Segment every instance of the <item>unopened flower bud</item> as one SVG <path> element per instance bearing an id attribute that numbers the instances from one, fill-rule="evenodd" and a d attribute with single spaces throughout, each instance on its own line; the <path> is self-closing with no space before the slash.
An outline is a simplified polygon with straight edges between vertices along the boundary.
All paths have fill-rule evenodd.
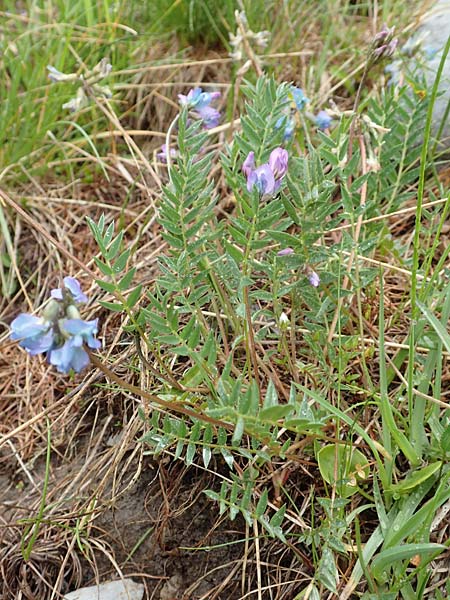
<path id="1" fill-rule="evenodd" d="M 288 327 L 289 323 L 289 319 L 285 312 L 282 312 L 279 318 L 279 325 L 280 329 L 284 330 Z"/>

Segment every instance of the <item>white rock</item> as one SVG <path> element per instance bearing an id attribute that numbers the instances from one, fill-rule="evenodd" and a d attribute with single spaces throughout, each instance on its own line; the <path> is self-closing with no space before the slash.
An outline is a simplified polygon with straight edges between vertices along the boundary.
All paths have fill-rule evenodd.
<path id="1" fill-rule="evenodd" d="M 69 593 L 64 596 L 64 600 L 142 600 L 144 592 L 144 585 L 135 582 L 130 579 L 125 579 L 121 580 L 103 583 L 98 586 L 92 586 L 83 588 Z"/>
<path id="2" fill-rule="evenodd" d="M 436 55 L 427 62 L 427 66 L 425 74 L 430 90 L 434 82 L 445 45 L 450 34 L 450 0 L 437 0 L 424 17 L 419 32 L 420 36 L 424 38 L 424 44 L 438 51 Z M 434 107 L 433 122 L 433 130 L 435 134 L 437 133 L 445 114 L 450 97 L 450 52 L 446 60 L 441 80 L 439 86 L 439 90 L 444 93 L 437 100 Z M 450 116 L 447 117 L 441 137 L 441 140 L 444 146 L 450 147 Z"/>

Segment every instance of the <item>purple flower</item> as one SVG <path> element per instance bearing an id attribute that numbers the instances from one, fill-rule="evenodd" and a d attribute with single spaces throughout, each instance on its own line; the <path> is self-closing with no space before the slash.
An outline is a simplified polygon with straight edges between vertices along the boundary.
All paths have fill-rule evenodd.
<path id="1" fill-rule="evenodd" d="M 285 149 L 278 147 L 271 152 L 269 159 L 269 166 L 271 169 L 274 176 L 275 180 L 281 180 L 285 175 L 287 171 L 288 161 L 289 156 L 287 151 Z"/>
<path id="2" fill-rule="evenodd" d="M 65 291 L 66 289 L 72 297 L 72 299 L 77 303 L 84 303 L 88 302 L 88 298 L 81 290 L 80 284 L 76 278 L 70 277 L 65 277 L 63 281 L 65 290 L 60 288 L 55 289 L 51 291 L 51 297 L 57 300 L 63 301 Z"/>
<path id="3" fill-rule="evenodd" d="M 326 111 L 322 110 L 315 116 L 315 123 L 318 128 L 318 129 L 323 130 L 329 129 L 330 126 L 332 122 L 332 118 L 331 117 Z"/>
<path id="4" fill-rule="evenodd" d="M 242 166 L 242 170 L 245 176 L 248 178 L 251 172 L 255 169 L 254 153 L 253 151 L 249 152 L 249 153 Z"/>
<path id="5" fill-rule="evenodd" d="M 288 247 L 287 247 L 283 249 L 282 249 L 277 252 L 277 256 L 286 256 L 294 254 L 294 250 L 292 248 Z"/>
<path id="6" fill-rule="evenodd" d="M 320 283 L 320 278 L 318 274 L 315 271 L 311 270 L 308 275 L 308 279 L 310 284 L 314 287 L 318 287 Z"/>
<path id="7" fill-rule="evenodd" d="M 380 59 L 383 57 L 389 57 L 393 55 L 398 44 L 398 38 L 394 38 L 394 27 L 388 28 L 386 24 L 384 24 L 382 30 L 375 35 L 372 45 L 373 59 L 376 60 Z"/>
<path id="8" fill-rule="evenodd" d="M 247 188 L 250 193 L 255 186 L 261 196 L 271 195 L 274 193 L 276 184 L 273 172 L 268 164 L 264 164 L 249 173 L 247 180 Z"/>
<path id="9" fill-rule="evenodd" d="M 159 153 L 156 154 L 157 158 L 163 163 L 167 163 L 167 145 L 163 144 Z M 170 158 L 175 160 L 178 156 L 178 151 L 174 148 L 170 147 Z"/>
<path id="10" fill-rule="evenodd" d="M 21 340 L 18 345 L 23 348 L 31 355 L 35 355 L 46 352 L 51 348 L 54 343 L 54 333 L 51 322 L 39 317 L 25 313 L 22 313 L 11 322 L 11 332 L 10 336 L 12 340 Z"/>
<path id="11" fill-rule="evenodd" d="M 268 162 L 256 168 L 255 169 L 254 152 L 250 152 L 243 164 L 242 168 L 243 172 L 247 179 L 247 188 L 250 193 L 255 186 L 261 196 L 270 196 L 275 194 L 281 186 L 281 181 L 287 172 L 288 152 L 282 148 L 278 147 L 271 152 Z"/>
<path id="12" fill-rule="evenodd" d="M 178 95 L 180 106 L 193 110 L 193 115 L 202 120 L 205 128 L 210 129 L 217 126 L 221 116 L 218 110 L 210 106 L 212 102 L 220 98 L 221 94 L 220 92 L 203 92 L 201 87 L 196 87 L 189 91 L 187 95 L 180 94 Z"/>
<path id="13" fill-rule="evenodd" d="M 384 23 L 382 28 L 375 36 L 373 41 L 377 46 L 379 42 L 384 42 L 393 37 L 395 27 L 389 28 L 388 28 L 386 23 Z"/>
<path id="14" fill-rule="evenodd" d="M 207 129 L 211 129 L 215 127 L 219 124 L 221 116 L 220 112 L 216 109 L 210 106 L 206 106 L 204 107 L 195 109 L 195 113 L 203 122 L 203 126 Z"/>

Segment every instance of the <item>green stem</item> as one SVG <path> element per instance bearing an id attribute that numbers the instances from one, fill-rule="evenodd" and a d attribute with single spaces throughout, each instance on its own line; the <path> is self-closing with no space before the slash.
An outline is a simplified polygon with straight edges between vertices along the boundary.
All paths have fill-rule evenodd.
<path id="1" fill-rule="evenodd" d="M 420 241 L 422 213 L 428 153 L 432 124 L 433 110 L 445 62 L 450 49 L 450 37 L 449 37 L 443 52 L 432 90 L 427 115 L 420 164 L 420 175 L 417 196 L 417 204 L 413 245 L 413 262 L 411 276 L 411 322 L 408 358 L 408 372 L 407 376 L 408 382 L 408 406 L 411 417 L 410 424 L 410 442 L 417 450 L 418 458 L 422 453 L 422 448 L 425 438 L 423 418 L 426 400 L 419 397 L 414 398 L 415 352 L 415 346 L 418 338 L 417 333 L 417 322 L 420 316 L 420 310 L 417 303 L 418 297 L 418 276 L 421 246 Z"/>

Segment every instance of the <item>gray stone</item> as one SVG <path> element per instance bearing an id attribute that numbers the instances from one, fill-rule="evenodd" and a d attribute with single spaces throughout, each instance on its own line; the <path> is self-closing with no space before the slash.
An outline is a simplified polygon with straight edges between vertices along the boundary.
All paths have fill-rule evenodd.
<path id="1" fill-rule="evenodd" d="M 136 583 L 130 579 L 124 579 L 122 580 L 113 581 L 94 586 L 86 587 L 69 593 L 64 596 L 64 600 L 142 600 L 144 592 L 144 587 L 141 583 Z"/>

